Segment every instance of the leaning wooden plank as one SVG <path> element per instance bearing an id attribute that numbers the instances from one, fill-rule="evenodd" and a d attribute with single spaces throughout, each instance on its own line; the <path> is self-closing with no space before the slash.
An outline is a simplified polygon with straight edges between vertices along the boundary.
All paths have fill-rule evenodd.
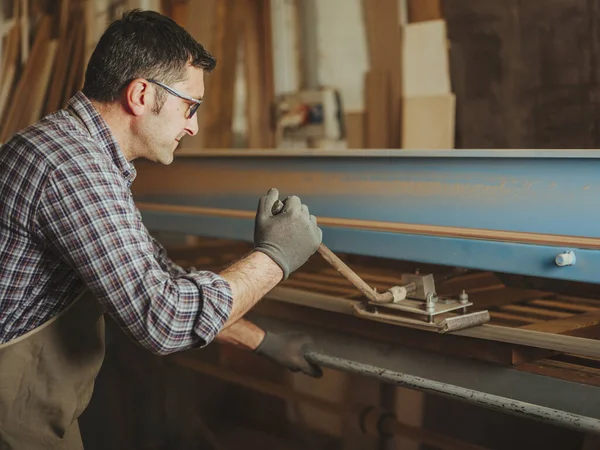
<path id="1" fill-rule="evenodd" d="M 400 124 L 400 100 L 402 96 L 402 80 L 403 76 L 402 57 L 403 48 L 398 6 L 398 0 L 363 0 L 363 8 L 370 66 L 370 70 L 377 73 L 388 72 L 386 103 L 384 109 L 386 115 L 383 119 L 389 128 L 382 137 L 388 140 L 384 144 L 378 143 L 372 147 L 370 141 L 368 148 L 400 148 L 401 137 L 401 128 L 392 124 Z M 367 105 L 367 116 L 372 115 Z M 370 89 L 367 84 L 365 91 Z"/>
<path id="2" fill-rule="evenodd" d="M 365 125 L 366 115 L 364 111 L 354 111 L 352 112 L 347 112 L 345 116 L 345 128 L 347 148 L 352 149 L 361 149 L 365 148 Z"/>
<path id="3" fill-rule="evenodd" d="M 244 49 L 247 101 L 247 132 L 249 148 L 271 148 L 274 144 L 274 137 L 271 125 L 271 106 L 274 100 L 273 70 L 270 11 L 270 0 L 245 0 L 237 5 L 245 9 L 244 32 Z"/>
<path id="4" fill-rule="evenodd" d="M 448 93 L 444 94 L 412 97 L 406 97 L 402 99 L 402 127 L 403 131 L 402 142 L 402 148 L 409 149 L 450 149 L 455 148 L 455 94 Z"/>
<path id="5" fill-rule="evenodd" d="M 408 16 L 409 22 L 418 22 L 434 20 L 443 18 L 441 4 L 441 0 L 407 0 Z"/>
<path id="6" fill-rule="evenodd" d="M 25 120 L 24 126 L 28 126 L 34 123 L 42 117 L 44 102 L 46 98 L 52 70 L 55 60 L 56 53 L 58 46 L 58 40 L 55 39 L 46 43 L 44 51 L 40 56 L 39 69 L 37 73 L 36 79 L 31 91 L 32 95 Z"/>
<path id="7" fill-rule="evenodd" d="M 17 68 L 20 33 L 19 27 L 17 24 L 11 31 L 7 37 L 7 47 L 4 55 L 4 59 L 2 76 L 0 80 L 0 137 L 1 135 L 2 126 L 7 104 L 12 96 L 12 89 Z"/>
<path id="8" fill-rule="evenodd" d="M 403 61 L 403 88 L 402 93 L 403 97 L 412 97 L 451 94 L 446 24 L 442 19 L 434 21 L 422 22 L 408 25 L 404 27 L 404 38 L 402 55 Z"/>
<path id="9" fill-rule="evenodd" d="M 49 89 L 48 96 L 44 111 L 45 115 L 51 113 L 59 109 L 64 101 L 65 92 L 65 88 L 67 84 L 67 76 L 69 69 L 73 70 L 72 63 L 76 44 L 81 37 L 78 33 L 79 28 L 82 27 L 83 18 L 80 12 L 74 12 L 70 14 L 71 18 L 68 24 L 63 27 L 63 22 L 66 20 L 64 16 L 65 10 L 67 10 L 68 0 L 64 0 L 62 4 L 61 15 L 59 44 L 58 45 L 59 50 L 53 72 L 51 85 Z"/>
<path id="10" fill-rule="evenodd" d="M 0 141 L 5 142 L 11 135 L 20 130 L 25 122 L 24 118 L 29 101 L 30 88 L 31 84 L 37 75 L 37 60 L 43 51 L 43 47 L 50 37 L 51 18 L 45 15 L 41 20 L 36 33 L 34 44 L 31 51 L 31 57 L 26 65 L 17 85 L 6 115 L 0 135 Z"/>
<path id="11" fill-rule="evenodd" d="M 219 66 L 216 72 L 207 77 L 206 86 L 206 99 L 210 99 L 210 106 L 201 112 L 205 117 L 205 147 L 210 148 L 231 148 L 233 135 L 234 90 L 236 78 L 238 57 L 238 46 L 242 21 L 241 10 L 234 0 L 220 0 L 217 5 L 216 33 L 213 44 L 213 54 L 219 62 Z"/>
<path id="12" fill-rule="evenodd" d="M 365 90 L 366 120 L 366 147 L 372 149 L 382 149 L 389 148 L 391 128 L 389 108 L 390 108 L 390 72 L 385 70 L 370 70 L 365 77 Z"/>
<path id="13" fill-rule="evenodd" d="M 29 6 L 28 8 L 29 0 L 20 0 L 21 16 L 20 20 L 21 20 L 21 60 L 22 64 L 26 63 L 29 56 L 29 35 L 30 31 L 29 22 Z"/>
<path id="14" fill-rule="evenodd" d="M 75 44 L 72 55 L 69 69 L 67 73 L 67 78 L 65 83 L 64 94 L 62 103 L 69 99 L 77 90 L 81 88 L 79 78 L 79 73 L 83 66 L 83 62 L 85 55 L 85 49 L 83 45 L 83 38 L 86 32 L 85 29 L 86 24 L 82 23 L 78 26 L 75 26 Z"/>
<path id="15" fill-rule="evenodd" d="M 185 27 L 194 39 L 199 42 L 212 54 L 214 55 L 217 23 L 217 0 L 203 0 L 202 2 L 198 1 L 192 1 L 188 3 L 178 2 L 172 5 L 173 15 L 173 19 L 181 25 Z M 206 147 L 205 142 L 207 135 L 206 131 L 212 112 L 213 102 L 216 106 L 220 100 L 214 94 L 212 89 L 213 79 L 220 76 L 220 72 L 224 71 L 224 63 L 218 59 L 216 68 L 214 73 L 205 75 L 206 90 L 205 92 L 206 100 L 204 104 L 198 112 L 199 132 L 194 136 L 185 136 L 181 141 L 181 149 L 184 153 L 186 149 L 192 149 L 196 150 Z M 185 17 L 181 12 L 184 8 L 186 12 Z"/>

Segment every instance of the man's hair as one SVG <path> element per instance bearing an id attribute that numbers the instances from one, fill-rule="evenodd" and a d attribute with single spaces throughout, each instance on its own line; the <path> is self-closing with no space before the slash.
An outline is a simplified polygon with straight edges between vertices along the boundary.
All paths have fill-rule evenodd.
<path id="1" fill-rule="evenodd" d="M 101 102 L 112 102 L 118 98 L 122 90 L 133 80 L 137 78 L 155 79 L 166 84 L 172 84 L 186 79 L 186 67 L 188 63 L 207 72 L 212 71 L 216 64 L 215 58 L 185 30 L 169 18 L 154 11 L 143 11 L 137 9 L 124 13 L 121 19 L 111 23 L 100 39 L 91 57 L 86 70 L 83 92 L 88 98 Z M 158 110 L 162 106 L 167 94 L 157 89 Z"/>

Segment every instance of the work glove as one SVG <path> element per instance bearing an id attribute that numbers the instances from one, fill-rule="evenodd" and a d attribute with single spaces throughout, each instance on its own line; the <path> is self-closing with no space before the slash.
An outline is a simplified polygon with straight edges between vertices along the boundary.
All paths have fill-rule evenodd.
<path id="1" fill-rule="evenodd" d="M 300 371 L 315 378 L 320 378 L 322 375 L 322 370 L 317 366 L 311 363 L 306 359 L 305 355 L 312 343 L 310 337 L 304 334 L 296 332 L 284 332 L 278 334 L 266 331 L 264 339 L 254 352 L 265 357 L 274 362 L 282 365 L 292 371 L 296 372 Z"/>
<path id="2" fill-rule="evenodd" d="M 281 267 L 284 275 L 283 280 L 287 279 L 289 275 L 304 264 L 310 256 L 314 254 L 322 241 L 322 232 L 318 226 L 315 216 L 309 214 L 308 206 L 302 204 L 297 196 L 288 197 L 284 203 L 282 211 L 274 214 L 273 207 L 279 196 L 278 190 L 273 188 L 269 190 L 267 194 L 260 199 L 255 221 L 254 240 L 255 250 L 263 252 Z"/>

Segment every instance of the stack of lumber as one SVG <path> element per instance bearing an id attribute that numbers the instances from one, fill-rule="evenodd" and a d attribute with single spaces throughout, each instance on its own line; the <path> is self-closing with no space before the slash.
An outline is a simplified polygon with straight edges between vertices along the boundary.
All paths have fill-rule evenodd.
<path id="1" fill-rule="evenodd" d="M 354 114 L 346 119 L 352 126 L 346 128 L 353 133 L 348 140 L 349 148 L 449 149 L 454 147 L 455 109 L 455 95 L 451 92 L 446 24 L 442 17 L 440 0 L 363 0 L 366 35 L 370 66 L 365 78 L 365 110 L 363 114 Z"/>
<path id="2" fill-rule="evenodd" d="M 35 4 L 29 9 L 27 1 L 14 0 L 11 19 L 2 43 L 2 64 L 0 68 L 0 142 L 4 142 L 16 132 L 34 123 L 44 115 L 57 110 L 82 86 L 83 82 L 85 60 L 84 56 L 86 36 L 83 1 L 67 0 Z"/>
<path id="3" fill-rule="evenodd" d="M 230 148 L 234 146 L 233 123 L 236 104 L 236 89 L 238 64 L 243 66 L 246 97 L 245 117 L 247 124 L 247 134 L 244 146 L 250 148 L 268 148 L 274 146 L 274 135 L 271 126 L 271 106 L 274 100 L 270 5 L 270 0 L 162 0 L 162 11 L 182 26 L 216 58 L 217 64 L 216 70 L 205 78 L 206 91 L 205 104 L 199 111 L 199 131 L 195 137 L 186 137 L 181 144 L 183 150 L 193 151 L 204 148 Z"/>

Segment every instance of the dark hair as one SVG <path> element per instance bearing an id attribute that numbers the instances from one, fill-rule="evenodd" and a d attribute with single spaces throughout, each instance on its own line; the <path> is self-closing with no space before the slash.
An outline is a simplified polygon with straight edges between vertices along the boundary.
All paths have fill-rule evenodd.
<path id="1" fill-rule="evenodd" d="M 143 11 L 136 9 L 125 13 L 121 19 L 111 23 L 100 39 L 90 58 L 86 71 L 83 92 L 88 98 L 103 102 L 110 102 L 117 99 L 122 89 L 136 78 L 152 78 L 169 85 L 186 79 L 185 67 L 189 63 L 208 72 L 213 70 L 216 64 L 215 58 L 185 30 L 169 18 L 154 11 Z M 158 90 L 158 100 L 162 104 L 167 94 Z"/>

